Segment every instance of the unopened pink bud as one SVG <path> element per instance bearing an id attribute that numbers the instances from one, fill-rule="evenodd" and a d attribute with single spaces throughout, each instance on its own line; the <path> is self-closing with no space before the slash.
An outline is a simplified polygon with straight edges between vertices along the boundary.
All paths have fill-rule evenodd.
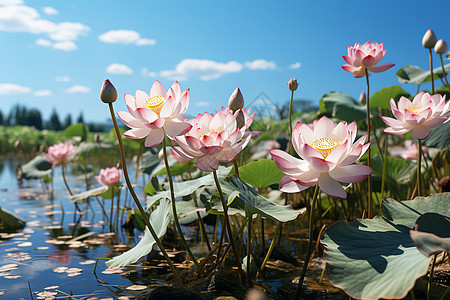
<path id="1" fill-rule="evenodd" d="M 438 54 L 444 54 L 448 51 L 448 47 L 446 43 L 443 39 L 441 39 L 435 44 L 434 51 Z"/>
<path id="2" fill-rule="evenodd" d="M 117 93 L 117 91 L 114 86 L 110 81 L 109 79 L 106 79 L 103 84 L 102 88 L 101 89 L 100 96 L 101 100 L 105 103 L 111 103 L 115 102 L 118 96 Z"/>
<path id="3" fill-rule="evenodd" d="M 422 40 L 422 44 L 425 48 L 430 49 L 434 47 L 436 43 L 437 39 L 434 33 L 430 28 L 424 35 Z"/>

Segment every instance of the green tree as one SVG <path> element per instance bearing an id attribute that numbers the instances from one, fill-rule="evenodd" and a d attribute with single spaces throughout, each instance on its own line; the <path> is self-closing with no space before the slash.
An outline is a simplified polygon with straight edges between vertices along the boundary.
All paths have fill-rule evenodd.
<path id="1" fill-rule="evenodd" d="M 68 114 L 64 120 L 63 127 L 66 128 L 70 126 L 71 124 L 72 126 L 72 118 L 70 114 Z"/>
<path id="2" fill-rule="evenodd" d="M 43 124 L 42 120 L 41 113 L 39 110 L 35 109 L 32 109 L 27 112 L 27 126 L 32 126 L 39 130 L 42 130 L 43 128 Z"/>
<path id="3" fill-rule="evenodd" d="M 55 109 L 53 109 L 52 114 L 51 114 L 48 126 L 48 130 L 49 129 L 57 131 L 61 131 L 62 130 L 62 126 L 57 113 Z"/>

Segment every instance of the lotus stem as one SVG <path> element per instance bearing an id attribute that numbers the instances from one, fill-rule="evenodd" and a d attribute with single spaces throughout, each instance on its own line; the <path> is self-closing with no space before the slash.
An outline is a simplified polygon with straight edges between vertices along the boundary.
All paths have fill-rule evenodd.
<path id="1" fill-rule="evenodd" d="M 432 48 L 429 48 L 429 55 L 430 69 L 431 77 L 432 91 L 433 96 L 435 93 L 434 82 L 433 65 L 432 52 Z"/>
<path id="2" fill-rule="evenodd" d="M 447 75 L 444 67 L 443 61 L 442 54 L 440 54 L 440 58 L 441 66 L 443 72 L 443 76 L 446 84 L 449 89 L 450 87 L 449 83 L 447 79 Z"/>
<path id="3" fill-rule="evenodd" d="M 250 265 L 251 249 L 251 241 L 252 223 L 252 215 L 249 216 L 247 227 L 247 271 L 246 269 L 247 275 L 247 282 L 249 286 L 252 286 L 252 283 L 250 271 L 251 267 Z"/>
<path id="4" fill-rule="evenodd" d="M 273 251 L 274 247 L 276 243 L 276 240 L 279 234 L 279 232 L 281 232 L 282 223 L 280 222 L 278 222 L 270 245 L 263 262 L 260 268 L 259 273 L 261 273 L 263 272 L 268 261 Z"/>
<path id="5" fill-rule="evenodd" d="M 211 251 L 211 247 L 206 231 L 203 220 L 200 214 L 201 213 L 197 211 L 197 215 L 201 232 L 202 237 L 204 237 L 207 245 L 208 251 Z M 196 207 L 198 207 L 197 197 L 195 191 L 192 195 L 193 200 L 195 208 Z"/>
<path id="6" fill-rule="evenodd" d="M 111 190 L 111 201 L 110 222 L 110 229 L 112 232 L 113 228 L 113 219 L 114 203 L 114 187 L 112 187 Z"/>
<path id="7" fill-rule="evenodd" d="M 68 191 L 71 196 L 73 195 L 73 194 L 66 180 L 65 173 L 65 164 L 63 161 L 61 166 L 62 170 L 62 174 L 63 180 Z"/>
<path id="8" fill-rule="evenodd" d="M 421 171 L 421 167 L 422 149 L 422 144 L 421 139 L 418 139 L 418 150 L 417 169 L 417 196 L 421 196 L 422 194 L 422 184 Z"/>
<path id="9" fill-rule="evenodd" d="M 431 292 L 432 282 L 434 274 L 434 270 L 436 262 L 437 255 L 435 254 L 433 258 L 432 264 L 430 270 L 428 283 L 427 288 L 427 300 L 430 300 L 431 298 Z"/>
<path id="10" fill-rule="evenodd" d="M 293 99 L 294 91 L 291 91 L 291 94 L 289 108 L 289 115 L 288 115 L 290 135 L 291 139 L 289 150 L 289 154 L 292 155 L 294 155 L 294 149 L 292 143 L 292 134 L 293 130 L 292 125 L 292 109 Z"/>
<path id="11" fill-rule="evenodd" d="M 384 192 L 386 181 L 387 166 L 387 162 L 388 156 L 387 157 L 388 149 L 388 134 L 386 133 L 385 135 L 383 156 L 383 169 L 382 176 L 381 193 L 382 199 L 384 196 Z M 381 202 L 383 201 L 380 201 L 380 213 L 381 211 Z"/>
<path id="12" fill-rule="evenodd" d="M 370 143 L 371 130 L 370 121 L 370 116 L 369 101 L 370 97 L 369 90 L 370 92 L 369 86 L 370 88 L 369 81 L 369 74 L 367 69 L 365 69 L 366 81 L 366 85 L 367 89 L 366 94 L 366 103 L 367 125 L 367 130 L 368 134 L 367 138 L 367 142 Z M 372 184 L 371 175 L 369 175 L 368 178 L 368 218 L 372 218 L 373 213 Z M 370 145 L 367 152 L 368 154 L 368 159 L 367 166 L 371 168 L 371 148 Z"/>
<path id="13" fill-rule="evenodd" d="M 313 236 L 313 215 L 314 209 L 319 191 L 319 187 L 317 183 L 316 185 L 313 197 L 313 201 L 310 208 L 309 217 L 308 241 L 306 257 L 305 258 L 303 267 L 302 272 L 300 276 L 298 285 L 295 294 L 294 292 L 293 300 L 297 299 L 302 289 L 303 282 L 305 277 L 310 257 L 312 252 Z"/>
<path id="14" fill-rule="evenodd" d="M 115 131 L 119 144 L 121 157 L 121 161 L 123 173 L 127 186 L 131 194 L 133 199 L 141 214 L 147 227 L 160 250 L 167 262 L 177 282 L 180 286 L 184 287 L 183 282 L 177 272 L 174 265 L 157 235 L 150 223 L 149 219 L 146 218 L 146 214 L 134 190 L 129 178 L 126 164 L 124 148 L 123 143 L 117 122 L 115 116 L 114 109 L 112 103 L 108 103 L 111 116 L 114 126 Z"/>
<path id="15" fill-rule="evenodd" d="M 241 263 L 238 255 L 232 234 L 231 227 L 229 221 L 228 212 L 228 208 L 221 188 L 219 180 L 217 176 L 216 170 L 214 170 L 213 173 L 214 178 L 217 189 L 219 192 L 220 198 L 222 203 L 224 214 L 224 224 L 228 233 L 228 236 L 235 260 L 241 277 L 241 280 L 245 280 L 245 275 L 242 269 Z"/>
<path id="16" fill-rule="evenodd" d="M 163 154 L 165 166 L 168 176 L 170 191 L 171 196 L 172 212 L 175 225 L 183 245 L 192 260 L 202 275 L 206 273 L 203 268 L 198 262 L 187 243 L 178 220 L 175 198 L 175 194 L 172 177 L 167 157 L 166 142 L 165 136 L 162 142 Z"/>

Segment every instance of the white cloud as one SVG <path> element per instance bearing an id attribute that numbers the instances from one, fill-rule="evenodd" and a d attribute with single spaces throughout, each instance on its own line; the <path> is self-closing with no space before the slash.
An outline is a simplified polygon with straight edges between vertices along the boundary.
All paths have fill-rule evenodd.
<path id="1" fill-rule="evenodd" d="M 40 38 L 35 41 L 35 42 L 37 45 L 46 47 L 50 47 L 52 46 L 52 42 L 49 40 Z"/>
<path id="2" fill-rule="evenodd" d="M 144 76 L 153 77 L 157 77 L 158 74 L 155 72 L 151 71 L 150 72 L 148 68 L 143 68 L 141 71 L 141 75 Z"/>
<path id="3" fill-rule="evenodd" d="M 299 62 L 297 62 L 292 64 L 288 67 L 291 69 L 297 69 L 301 67 L 301 63 Z"/>
<path id="4" fill-rule="evenodd" d="M 226 63 L 222 63 L 210 60 L 202 59 L 183 59 L 175 68 L 175 70 L 165 70 L 160 72 L 161 76 L 171 79 L 185 80 L 189 77 L 198 77 L 202 80 L 209 80 L 216 79 L 220 77 L 225 74 L 230 73 L 240 72 L 244 66 L 238 62 L 234 61 L 230 61 Z"/>
<path id="5" fill-rule="evenodd" d="M 66 93 L 88 93 L 90 92 L 90 88 L 85 86 L 79 85 L 75 85 L 65 90 Z"/>
<path id="6" fill-rule="evenodd" d="M 53 48 L 57 50 L 72 51 L 76 50 L 77 48 L 77 47 L 75 43 L 71 41 L 60 41 L 62 42 L 57 42 L 53 44 Z"/>
<path id="7" fill-rule="evenodd" d="M 156 44 L 156 40 L 154 39 L 141 38 L 139 39 L 135 42 L 135 45 L 141 46 L 146 45 L 154 45 Z"/>
<path id="8" fill-rule="evenodd" d="M 41 17 L 37 10 L 31 7 L 24 5 L 11 5 L 7 6 L 0 6 L 0 31 L 15 32 L 26 32 L 36 34 L 44 34 L 49 36 L 53 41 L 60 42 L 72 41 L 72 44 L 58 44 L 52 48 L 60 50 L 75 50 L 73 41 L 77 39 L 81 35 L 86 35 L 90 28 L 83 24 L 75 22 L 69 22 L 55 23 L 41 18 Z"/>
<path id="9" fill-rule="evenodd" d="M 107 32 L 100 35 L 99 40 L 106 43 L 132 44 L 139 45 L 139 46 L 146 45 L 152 45 L 156 44 L 156 40 L 152 39 L 145 38 L 141 38 L 140 34 L 138 32 L 130 30 L 112 30 Z"/>
<path id="10" fill-rule="evenodd" d="M 196 102 L 196 106 L 203 107 L 209 106 L 209 102 L 205 101 L 199 101 L 201 102 Z"/>
<path id="11" fill-rule="evenodd" d="M 10 83 L 3 83 L 1 84 L 0 85 L 0 95 L 9 95 L 18 94 L 29 93 L 31 92 L 31 88 L 22 86 L 16 84 Z"/>
<path id="12" fill-rule="evenodd" d="M 6 5 L 4 6 L 11 5 L 18 5 L 23 4 L 23 1 L 21 0 L 0 0 L 0 5 Z"/>
<path id="13" fill-rule="evenodd" d="M 45 14 L 50 15 L 57 15 L 59 13 L 58 10 L 54 9 L 56 8 L 50 7 L 43 7 L 42 10 Z"/>
<path id="14" fill-rule="evenodd" d="M 126 65 L 117 63 L 113 63 L 107 67 L 106 72 L 113 74 L 117 74 L 130 75 L 133 73 L 133 70 L 129 67 Z"/>
<path id="15" fill-rule="evenodd" d="M 263 59 L 256 59 L 256 60 L 249 62 L 247 62 L 243 65 L 246 65 L 244 66 L 251 70 L 273 70 L 277 68 L 276 64 L 272 61 L 268 61 Z"/>
<path id="16" fill-rule="evenodd" d="M 49 90 L 39 90 L 37 91 L 33 92 L 34 96 L 39 97 L 51 96 L 52 94 L 53 93 Z"/>
<path id="17" fill-rule="evenodd" d="M 55 79 L 55 81 L 60 82 L 68 82 L 70 81 L 70 77 L 66 76 L 57 76 Z"/>

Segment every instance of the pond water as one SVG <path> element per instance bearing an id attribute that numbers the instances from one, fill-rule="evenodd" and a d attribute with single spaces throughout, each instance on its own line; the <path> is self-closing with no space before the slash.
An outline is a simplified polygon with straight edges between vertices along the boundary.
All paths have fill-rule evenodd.
<path id="1" fill-rule="evenodd" d="M 139 237 L 127 236 L 126 232 L 119 226 L 117 232 L 111 233 L 100 206 L 95 200 L 80 205 L 81 213 L 74 214 L 74 204 L 69 201 L 69 196 L 62 179 L 60 166 L 54 169 L 54 199 L 51 200 L 42 180 L 25 180 L 20 186 L 15 178 L 17 159 L 0 160 L 0 207 L 8 210 L 25 219 L 27 223 L 23 230 L 16 233 L 0 233 L 0 298 L 9 299 L 30 298 L 29 284 L 35 299 L 44 299 L 46 294 L 61 298 L 73 294 L 76 299 L 99 299 L 113 297 L 122 299 L 133 298 L 140 293 L 132 289 L 139 289 L 140 284 L 162 283 L 162 280 L 154 276 L 144 282 L 137 276 L 133 276 L 133 268 L 128 268 L 127 276 L 121 276 L 125 269 L 112 272 L 106 271 L 105 260 L 99 260 L 96 270 L 96 275 L 92 273 L 96 258 L 111 257 L 114 250 L 132 246 L 138 241 Z M 68 170 L 67 178 L 70 186 L 74 193 L 86 190 L 83 180 Z M 110 201 L 105 201 L 105 210 L 109 214 Z M 136 190 L 139 196 L 143 196 L 143 189 Z M 72 240 L 84 234 L 85 238 L 78 240 Z M 93 181 L 91 188 L 96 185 Z"/>

